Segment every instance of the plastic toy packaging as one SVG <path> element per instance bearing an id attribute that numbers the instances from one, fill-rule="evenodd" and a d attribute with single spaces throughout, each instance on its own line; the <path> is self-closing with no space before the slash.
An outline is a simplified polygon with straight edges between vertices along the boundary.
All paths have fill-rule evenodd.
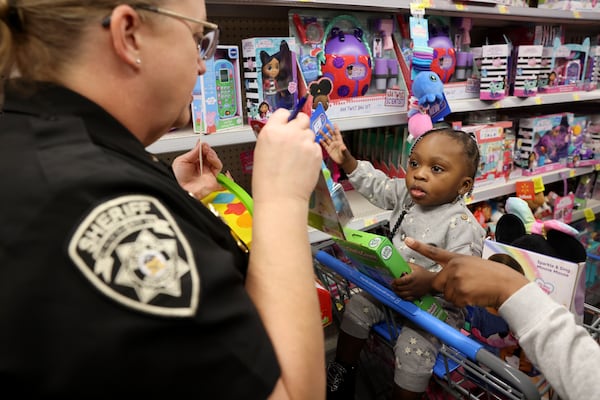
<path id="1" fill-rule="evenodd" d="M 400 40 L 396 19 L 392 14 L 358 12 L 339 14 L 331 10 L 293 9 L 289 13 L 289 22 L 290 36 L 294 37 L 298 46 L 297 60 L 300 73 L 298 78 L 301 96 L 305 91 L 312 95 L 317 90 L 321 99 L 319 100 L 332 118 L 354 116 L 358 113 L 365 114 L 377 114 L 406 111 L 408 92 L 401 63 L 402 54 L 399 44 Z M 314 111 L 317 103 L 312 101 Z M 404 70 L 409 71 L 404 63 Z"/>

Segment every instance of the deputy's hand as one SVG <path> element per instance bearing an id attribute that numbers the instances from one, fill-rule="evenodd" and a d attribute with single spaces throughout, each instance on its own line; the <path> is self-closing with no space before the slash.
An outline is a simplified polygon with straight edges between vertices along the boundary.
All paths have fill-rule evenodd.
<path id="1" fill-rule="evenodd" d="M 299 113 L 297 117 L 289 122 L 287 120 L 290 114 L 286 109 L 277 109 L 270 117 L 258 136 L 254 154 L 254 159 L 252 181 L 252 193 L 255 204 L 262 202 L 296 201 L 300 200 L 303 204 L 307 204 L 318 178 L 322 162 L 322 152 L 320 147 L 315 141 L 315 134 L 309 127 L 309 117 L 303 113 Z"/>
<path id="2" fill-rule="evenodd" d="M 172 168 L 176 178 L 181 187 L 193 194 L 196 198 L 201 199 L 212 192 L 217 190 L 221 190 L 222 186 L 218 183 L 216 177 L 221 172 L 223 165 L 216 152 L 212 149 L 208 143 L 199 142 L 193 149 L 175 158 L 172 164 Z M 200 163 L 200 152 L 202 155 L 202 163 Z"/>

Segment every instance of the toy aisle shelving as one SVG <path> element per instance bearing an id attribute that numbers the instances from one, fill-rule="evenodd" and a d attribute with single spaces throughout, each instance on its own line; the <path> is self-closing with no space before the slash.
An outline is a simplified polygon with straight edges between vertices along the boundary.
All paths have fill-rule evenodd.
<path id="1" fill-rule="evenodd" d="M 455 2 L 447 0 L 424 0 L 419 3 L 424 4 L 426 15 L 472 17 L 474 21 L 481 20 L 491 29 L 500 24 L 521 23 L 559 23 L 590 35 L 600 35 L 600 12 L 517 7 L 481 2 Z M 208 15 L 217 22 L 223 18 L 234 18 L 241 21 L 269 18 L 278 18 L 281 23 L 290 8 L 317 8 L 337 10 L 406 13 L 410 10 L 411 0 L 379 0 L 376 5 L 370 0 L 319 0 L 303 1 L 281 0 L 206 0 Z M 600 89 L 589 91 L 549 94 L 542 94 L 529 98 L 507 97 L 498 101 L 482 101 L 478 99 L 456 100 L 448 101 L 453 113 L 467 113 L 475 111 L 492 110 L 519 111 L 530 110 L 534 112 L 546 106 L 561 107 L 577 111 L 579 105 L 600 104 Z M 407 120 L 406 112 L 380 115 L 363 115 L 350 118 L 334 119 L 342 131 L 405 124 Z M 188 128 L 167 134 L 160 140 L 148 147 L 148 151 L 158 154 L 182 152 L 191 149 L 200 137 Z M 356 218 L 350 223 L 352 228 L 361 229 L 388 218 L 389 212 L 375 208 L 355 193 L 347 192 Z M 256 139 L 250 126 L 244 127 L 202 136 L 202 140 L 215 147 L 245 144 L 252 146 Z M 513 193 L 515 189 L 514 180 L 476 187 L 473 202 Z M 545 184 L 595 171 L 593 167 L 580 168 L 567 168 L 542 175 Z M 313 242 L 326 238 L 324 234 L 309 229 Z M 592 201 L 590 206 L 596 214 L 600 211 L 600 201 Z M 253 30 L 257 25 L 250 24 L 245 33 L 248 37 L 257 34 Z M 583 211 L 576 211 L 573 219 L 583 219 Z M 524 180 L 531 177 L 523 177 L 516 180 Z"/>

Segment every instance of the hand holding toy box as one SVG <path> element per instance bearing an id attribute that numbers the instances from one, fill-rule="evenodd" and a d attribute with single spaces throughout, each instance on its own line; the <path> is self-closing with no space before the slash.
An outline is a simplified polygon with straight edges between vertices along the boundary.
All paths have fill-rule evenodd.
<path id="1" fill-rule="evenodd" d="M 410 267 L 389 239 L 384 236 L 366 232 L 345 228 L 346 239 L 335 238 L 333 239 L 344 252 L 354 267 L 364 274 L 390 289 L 392 281 L 395 279 L 412 272 Z M 413 301 L 416 305 L 442 321 L 446 320 L 447 314 L 434 297 L 429 295 L 425 295 L 421 299 Z"/>

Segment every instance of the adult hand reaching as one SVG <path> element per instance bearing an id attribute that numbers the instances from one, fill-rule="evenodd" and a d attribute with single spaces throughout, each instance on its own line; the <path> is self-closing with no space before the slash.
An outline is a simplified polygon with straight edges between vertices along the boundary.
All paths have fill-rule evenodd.
<path id="1" fill-rule="evenodd" d="M 405 238 L 405 245 L 440 264 L 443 268 L 435 277 L 432 284 L 433 288 L 443 293 L 445 298 L 458 306 L 472 305 L 500 307 L 513 293 L 530 282 L 525 276 L 503 264 L 473 256 L 469 256 L 451 252 L 417 241 L 412 238 Z"/>

